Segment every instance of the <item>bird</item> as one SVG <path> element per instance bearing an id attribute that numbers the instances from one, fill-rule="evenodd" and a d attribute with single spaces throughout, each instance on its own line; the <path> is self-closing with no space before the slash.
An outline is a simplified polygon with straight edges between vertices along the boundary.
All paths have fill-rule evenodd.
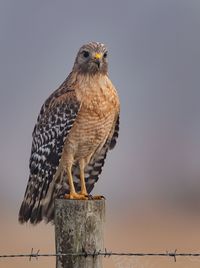
<path id="1" fill-rule="evenodd" d="M 101 198 L 101 196 L 93 196 L 90 194 L 101 173 L 108 151 L 114 148 L 118 137 L 119 131 L 120 100 L 116 89 L 109 77 L 108 72 L 108 51 L 105 44 L 98 42 L 90 42 L 83 45 L 78 52 L 72 70 L 64 81 L 47 99 L 42 106 L 35 125 L 32 135 L 32 145 L 29 166 L 30 174 L 22 203 L 20 208 L 18 219 L 20 223 L 30 222 L 32 224 L 36 224 L 43 220 L 47 223 L 54 222 L 54 200 L 58 198 L 87 200 L 91 198 Z"/>

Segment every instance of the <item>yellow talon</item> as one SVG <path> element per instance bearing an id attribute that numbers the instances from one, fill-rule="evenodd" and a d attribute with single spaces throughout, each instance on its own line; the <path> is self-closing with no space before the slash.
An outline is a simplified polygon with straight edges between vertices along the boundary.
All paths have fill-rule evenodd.
<path id="1" fill-rule="evenodd" d="M 68 199 L 81 200 L 86 200 L 89 198 L 85 195 L 76 193 L 76 192 L 72 193 L 66 194 L 64 196 L 64 199 Z"/>

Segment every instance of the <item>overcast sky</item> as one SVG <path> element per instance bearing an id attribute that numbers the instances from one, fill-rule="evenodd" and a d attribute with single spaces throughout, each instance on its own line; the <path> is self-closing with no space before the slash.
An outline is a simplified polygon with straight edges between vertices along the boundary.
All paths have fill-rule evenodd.
<path id="1" fill-rule="evenodd" d="M 109 47 L 109 71 L 111 79 L 118 89 L 121 101 L 121 117 L 120 136 L 116 149 L 109 154 L 101 177 L 94 191 L 112 197 L 113 203 L 120 196 L 133 200 L 151 196 L 171 198 L 179 196 L 200 196 L 200 77 L 200 1 L 170 0 L 100 1 L 54 1 L 0 0 L 0 120 L 1 124 L 0 135 L 0 170 L 1 174 L 0 201 L 1 205 L 8 202 L 19 206 L 23 196 L 28 177 L 28 166 L 31 144 L 31 134 L 41 106 L 50 93 L 60 85 L 71 70 L 77 51 L 82 44 L 89 41 L 98 41 L 103 42 Z"/>

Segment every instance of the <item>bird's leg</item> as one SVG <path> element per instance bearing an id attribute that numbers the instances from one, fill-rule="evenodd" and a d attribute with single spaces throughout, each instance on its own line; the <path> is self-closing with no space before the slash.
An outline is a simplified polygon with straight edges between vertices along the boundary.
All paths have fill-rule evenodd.
<path id="1" fill-rule="evenodd" d="M 88 195 L 85 183 L 85 175 L 84 173 L 85 163 L 84 159 L 81 159 L 79 163 L 80 173 L 81 189 L 81 190 L 80 194 L 84 196 L 88 197 Z"/>
<path id="2" fill-rule="evenodd" d="M 86 199 L 86 197 L 77 193 L 75 190 L 74 183 L 73 184 L 73 179 L 71 169 L 72 169 L 72 165 L 71 165 L 67 167 L 66 170 L 67 175 L 69 184 L 70 192 L 70 193 L 65 195 L 64 198 L 67 199 Z"/>

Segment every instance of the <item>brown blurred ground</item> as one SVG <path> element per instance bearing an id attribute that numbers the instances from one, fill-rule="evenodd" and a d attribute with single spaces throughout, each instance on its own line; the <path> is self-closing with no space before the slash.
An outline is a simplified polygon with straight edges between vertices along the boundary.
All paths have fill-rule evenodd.
<path id="1" fill-rule="evenodd" d="M 200 252 L 200 234 L 199 230 L 200 220 L 199 216 L 181 211 L 176 208 L 159 207 L 158 205 L 151 203 L 151 207 L 146 204 L 140 204 L 139 210 L 135 204 L 129 211 L 125 211 L 119 208 L 119 211 L 112 211 L 109 207 L 109 202 L 107 202 L 107 214 L 105 240 L 105 244 L 108 250 L 120 252 L 164 252 L 167 250 L 172 251 L 176 249 L 180 252 Z M 1 218 L 0 227 L 0 242 L 1 254 L 6 253 L 30 253 L 32 247 L 36 252 L 39 248 L 41 253 L 50 253 L 54 252 L 54 229 L 52 225 L 40 224 L 36 226 L 24 225 L 19 225 L 16 220 L 16 215 L 14 211 L 10 215 L 6 214 Z M 176 264 L 172 258 L 166 257 L 111 257 L 104 259 L 104 267 L 107 268 L 162 268 L 174 267 L 179 268 L 196 268 L 200 267 L 200 258 L 185 258 L 177 257 Z M 43 257 L 38 260 L 33 259 L 29 262 L 28 258 L 10 259 L 0 259 L 0 267 L 13 268 L 13 267 L 28 268 L 36 267 L 51 268 L 55 268 L 55 261 L 54 257 Z"/>

